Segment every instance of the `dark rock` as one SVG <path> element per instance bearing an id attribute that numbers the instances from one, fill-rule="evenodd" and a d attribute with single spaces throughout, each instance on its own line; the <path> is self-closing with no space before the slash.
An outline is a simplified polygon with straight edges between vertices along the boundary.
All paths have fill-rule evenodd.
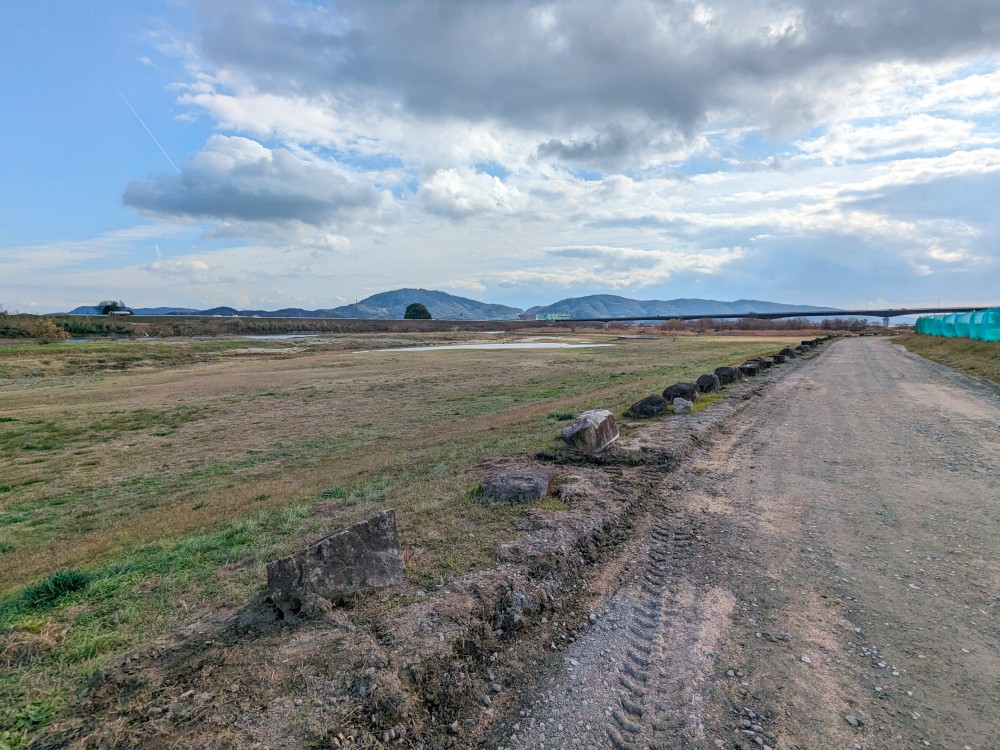
<path id="1" fill-rule="evenodd" d="M 743 374 L 739 368 L 735 367 L 720 367 L 715 369 L 715 373 L 719 378 L 721 384 L 731 384 L 742 378 Z"/>
<path id="2" fill-rule="evenodd" d="M 660 416 L 665 412 L 668 401 L 659 395 L 653 394 L 632 405 L 628 410 L 628 414 L 632 416 L 646 418 Z"/>
<path id="3" fill-rule="evenodd" d="M 495 502 L 529 503 L 539 501 L 548 494 L 556 474 L 555 469 L 547 467 L 514 467 L 488 474 L 482 481 L 481 486 L 484 497 Z"/>
<path id="4" fill-rule="evenodd" d="M 804 340 L 800 342 L 801 347 L 811 348 L 815 345 L 815 340 Z"/>
<path id="5" fill-rule="evenodd" d="M 780 354 L 775 354 L 770 357 L 774 362 L 774 364 L 783 364 L 787 361 L 787 357 L 785 355 L 778 353 Z"/>
<path id="6" fill-rule="evenodd" d="M 698 390 L 702 393 L 711 393 L 721 391 L 721 381 L 718 375 L 714 374 L 703 374 L 697 378 L 696 383 Z"/>
<path id="7" fill-rule="evenodd" d="M 335 602 L 353 593 L 371 589 L 388 587 L 404 579 L 403 557 L 400 549 L 394 511 L 390 509 L 318 541 L 303 551 L 269 563 L 267 567 L 268 581 L 268 597 L 285 614 L 298 614 L 308 595 L 316 595 Z"/>
<path id="8" fill-rule="evenodd" d="M 675 397 L 672 402 L 673 408 L 675 414 L 685 414 L 693 412 L 693 402 L 680 397 Z"/>
<path id="9" fill-rule="evenodd" d="M 619 432 L 612 413 L 608 410 L 592 410 L 583 413 L 572 424 L 561 431 L 560 436 L 567 444 L 571 448 L 580 452 L 592 454 L 601 452 L 619 438 Z"/>
<path id="10" fill-rule="evenodd" d="M 811 349 L 808 347 L 804 347 L 800 345 L 800 346 L 795 347 L 794 351 L 800 356 L 804 355 Z"/>
<path id="11" fill-rule="evenodd" d="M 762 370 L 760 363 L 756 361 L 747 361 L 740 365 L 738 369 L 742 372 L 743 376 L 750 377 L 758 375 Z"/>
<path id="12" fill-rule="evenodd" d="M 775 364 L 775 360 L 771 357 L 767 356 L 763 356 L 756 359 L 761 365 L 765 369 L 769 368 Z"/>
<path id="13" fill-rule="evenodd" d="M 779 354 L 789 358 L 794 358 L 799 355 L 795 350 L 789 347 L 787 347 L 780 350 Z"/>
<path id="14" fill-rule="evenodd" d="M 678 382 L 668 387 L 663 391 L 663 396 L 667 401 L 672 402 L 674 398 L 680 397 L 693 402 L 698 400 L 699 393 L 697 385 L 693 383 Z"/>

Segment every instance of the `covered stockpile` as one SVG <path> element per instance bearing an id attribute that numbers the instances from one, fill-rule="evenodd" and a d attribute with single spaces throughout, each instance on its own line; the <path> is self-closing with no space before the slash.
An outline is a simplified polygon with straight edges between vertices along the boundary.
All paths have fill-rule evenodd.
<path id="1" fill-rule="evenodd" d="M 971 312 L 919 317 L 916 323 L 916 332 L 929 335 L 949 337 L 962 337 L 985 341 L 1000 341 L 1000 307 Z"/>

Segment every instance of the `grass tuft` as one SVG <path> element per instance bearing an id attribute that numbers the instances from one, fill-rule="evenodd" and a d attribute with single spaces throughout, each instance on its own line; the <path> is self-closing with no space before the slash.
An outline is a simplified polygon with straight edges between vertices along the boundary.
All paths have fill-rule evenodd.
<path id="1" fill-rule="evenodd" d="M 77 570 L 69 569 L 54 572 L 35 584 L 26 587 L 21 594 L 22 601 L 35 608 L 51 607 L 67 596 L 84 590 L 93 582 L 94 578 L 92 574 Z"/>

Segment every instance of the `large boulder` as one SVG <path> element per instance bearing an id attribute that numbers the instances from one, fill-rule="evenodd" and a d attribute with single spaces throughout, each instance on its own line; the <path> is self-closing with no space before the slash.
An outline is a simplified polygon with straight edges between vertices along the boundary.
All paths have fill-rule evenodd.
<path id="1" fill-rule="evenodd" d="M 788 358 L 794 358 L 799 355 L 795 350 L 789 347 L 782 348 L 778 353 Z"/>
<path id="2" fill-rule="evenodd" d="M 743 375 L 742 371 L 736 367 L 719 367 L 714 370 L 722 385 L 731 384 L 741 379 Z"/>
<path id="3" fill-rule="evenodd" d="M 403 556 L 400 549 L 394 511 L 389 509 L 316 542 L 305 550 L 269 563 L 267 567 L 268 587 L 267 595 L 283 614 L 297 614 L 310 594 L 335 602 L 353 593 L 391 586 L 403 580 L 404 574 Z"/>
<path id="4" fill-rule="evenodd" d="M 697 378 L 696 383 L 698 390 L 702 393 L 711 393 L 721 391 L 721 381 L 718 375 L 714 374 L 703 374 Z"/>
<path id="5" fill-rule="evenodd" d="M 810 349 L 810 347 L 800 346 L 794 347 L 794 351 L 800 356 L 805 355 Z"/>
<path id="6" fill-rule="evenodd" d="M 555 469 L 547 467 L 513 467 L 488 474 L 481 482 L 482 493 L 486 499 L 496 502 L 527 503 L 539 501 L 548 494 L 556 474 Z"/>
<path id="7" fill-rule="evenodd" d="M 759 374 L 762 370 L 760 363 L 756 361 L 747 361 L 738 366 L 744 377 L 753 377 Z"/>
<path id="8" fill-rule="evenodd" d="M 680 397 L 693 402 L 698 400 L 699 392 L 697 385 L 694 383 L 678 382 L 666 388 L 663 392 L 663 396 L 667 401 L 672 402 L 674 398 Z"/>
<path id="9" fill-rule="evenodd" d="M 619 438 L 619 432 L 611 410 L 592 410 L 583 413 L 572 424 L 561 431 L 560 436 L 567 444 L 571 448 L 583 453 L 593 454 L 601 452 Z"/>
<path id="10" fill-rule="evenodd" d="M 784 364 L 788 359 L 785 355 L 778 353 L 779 354 L 774 354 L 770 356 L 774 363 L 775 364 Z"/>
<path id="11" fill-rule="evenodd" d="M 635 417 L 648 418 L 659 416 L 665 412 L 668 402 L 664 398 L 657 394 L 653 394 L 633 404 L 628 410 L 628 414 Z"/>
<path id="12" fill-rule="evenodd" d="M 672 402 L 673 408 L 675 414 L 685 414 L 692 413 L 694 405 L 693 402 L 680 397 L 675 397 Z"/>
<path id="13" fill-rule="evenodd" d="M 804 348 L 810 349 L 815 345 L 815 340 L 804 340 L 800 342 L 800 346 Z"/>

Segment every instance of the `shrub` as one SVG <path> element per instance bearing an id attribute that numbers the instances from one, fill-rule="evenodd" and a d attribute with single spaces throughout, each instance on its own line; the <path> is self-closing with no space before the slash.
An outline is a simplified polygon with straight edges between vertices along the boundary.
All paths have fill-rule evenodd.
<path id="1" fill-rule="evenodd" d="M 30 336 L 43 344 L 59 341 L 68 338 L 69 334 L 50 320 L 43 318 L 39 318 L 30 324 L 28 331 Z"/>

